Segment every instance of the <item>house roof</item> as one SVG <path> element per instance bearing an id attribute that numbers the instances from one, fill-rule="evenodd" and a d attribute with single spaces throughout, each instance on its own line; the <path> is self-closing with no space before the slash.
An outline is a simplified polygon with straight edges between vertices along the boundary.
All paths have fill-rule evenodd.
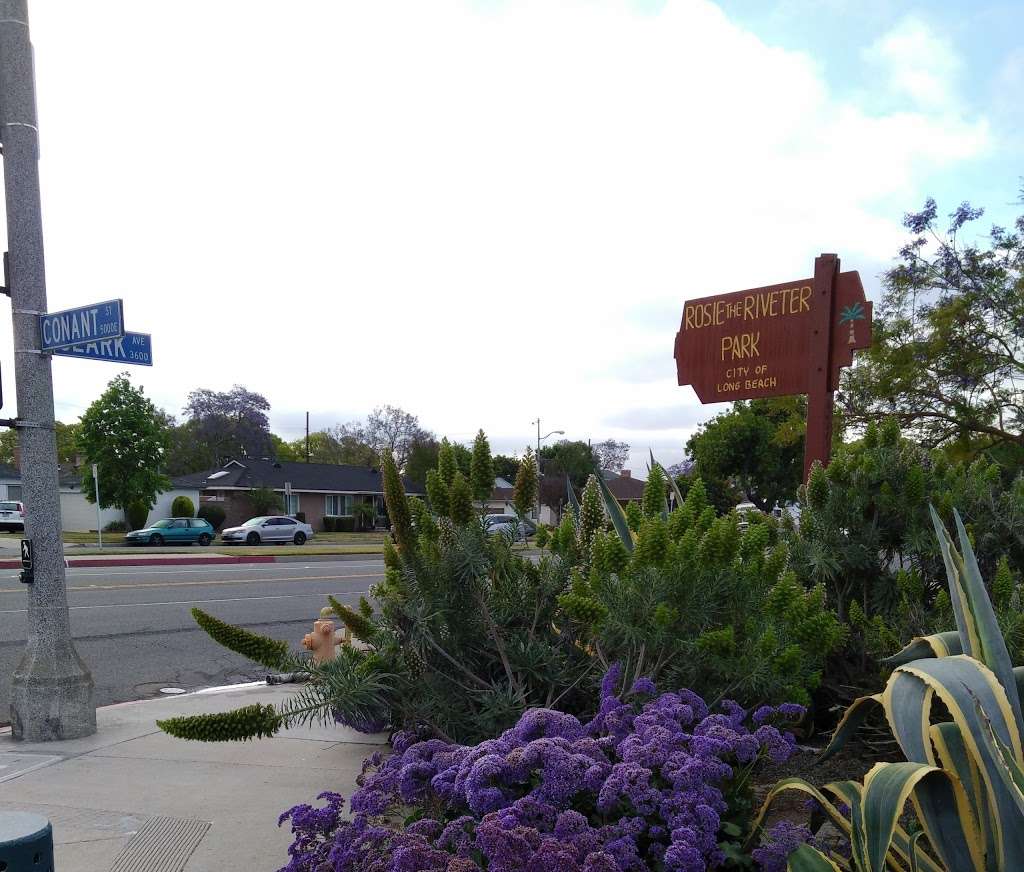
<path id="1" fill-rule="evenodd" d="M 617 500 L 622 501 L 638 500 L 642 499 L 646 481 L 629 476 L 615 475 L 606 478 L 608 489 Z"/>
<path id="2" fill-rule="evenodd" d="M 367 466 L 244 459 L 240 461 L 230 461 L 225 466 L 174 478 L 172 483 L 175 488 L 222 489 L 241 489 L 266 488 L 282 491 L 288 482 L 294 491 L 383 494 L 381 471 Z M 402 478 L 407 493 L 420 493 L 408 478 Z"/>

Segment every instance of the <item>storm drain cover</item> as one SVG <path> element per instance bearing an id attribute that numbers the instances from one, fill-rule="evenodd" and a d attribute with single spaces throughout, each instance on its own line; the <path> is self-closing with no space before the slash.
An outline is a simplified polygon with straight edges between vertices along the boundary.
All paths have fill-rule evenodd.
<path id="1" fill-rule="evenodd" d="M 210 823 L 206 821 L 165 817 L 154 817 L 146 822 L 137 832 L 114 861 L 109 872 L 182 872 L 189 858 L 210 827 Z"/>

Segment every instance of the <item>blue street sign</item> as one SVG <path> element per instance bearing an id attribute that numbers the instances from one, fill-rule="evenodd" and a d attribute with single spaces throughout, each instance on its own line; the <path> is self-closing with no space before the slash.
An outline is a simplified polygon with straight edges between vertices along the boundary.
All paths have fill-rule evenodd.
<path id="1" fill-rule="evenodd" d="M 121 299 L 117 299 L 82 307 L 53 313 L 40 314 L 39 321 L 42 351 L 49 352 L 64 347 L 102 340 L 111 340 L 124 336 L 123 306 Z"/>
<path id="2" fill-rule="evenodd" d="M 131 332 L 127 332 L 124 336 L 114 339 L 73 345 L 53 350 L 53 355 L 92 359 L 147 366 L 153 366 L 151 335 Z"/>

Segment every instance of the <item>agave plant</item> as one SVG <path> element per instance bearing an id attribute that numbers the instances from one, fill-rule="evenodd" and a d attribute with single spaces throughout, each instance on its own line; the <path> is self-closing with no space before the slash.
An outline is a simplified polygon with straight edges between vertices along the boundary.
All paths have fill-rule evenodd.
<path id="1" fill-rule="evenodd" d="M 861 784 L 850 781 L 827 784 L 821 791 L 801 779 L 784 779 L 771 790 L 755 823 L 755 833 L 776 796 L 791 789 L 810 794 L 851 843 L 851 860 L 829 857 L 806 845 L 790 856 L 789 870 L 928 870 L 934 872 L 1013 872 L 1024 868 L 1024 730 L 1018 686 L 1024 669 L 1013 667 L 960 515 L 954 511 L 960 551 L 933 509 L 932 517 L 945 563 L 957 630 L 916 638 L 888 661 L 895 667 L 882 693 L 858 698 L 846 712 L 823 756 L 832 754 L 842 747 L 873 707 L 881 707 L 908 762 L 875 764 Z M 909 798 L 921 828 L 912 836 L 898 823 Z M 849 806 L 849 815 L 839 812 L 839 804 Z"/>

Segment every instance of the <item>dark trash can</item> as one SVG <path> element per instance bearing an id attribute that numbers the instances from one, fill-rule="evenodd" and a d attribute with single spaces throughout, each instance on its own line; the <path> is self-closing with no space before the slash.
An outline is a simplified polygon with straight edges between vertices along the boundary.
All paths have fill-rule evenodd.
<path id="1" fill-rule="evenodd" d="M 0 812 L 0 872 L 54 872 L 52 828 L 48 820 L 42 816 L 20 812 Z"/>

